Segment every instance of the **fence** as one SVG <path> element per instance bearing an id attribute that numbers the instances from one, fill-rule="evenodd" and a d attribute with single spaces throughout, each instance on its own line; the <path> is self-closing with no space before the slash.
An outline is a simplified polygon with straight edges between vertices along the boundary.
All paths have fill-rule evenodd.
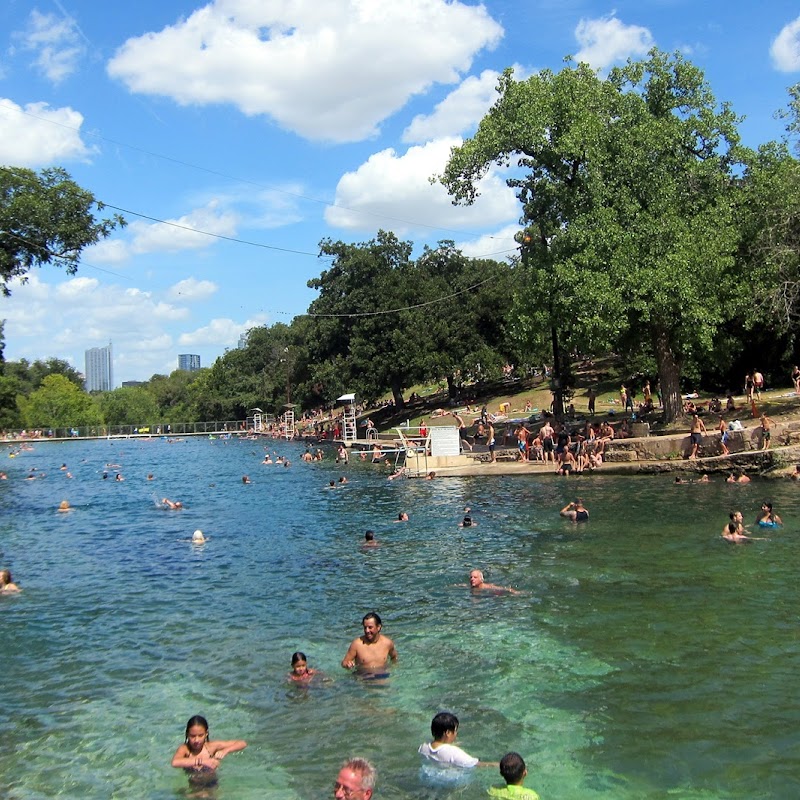
<path id="1" fill-rule="evenodd" d="M 248 422 L 240 420 L 229 420 L 227 421 L 216 421 L 181 423 L 160 423 L 145 425 L 106 425 L 78 426 L 31 431 L 21 430 L 2 432 L 6 441 L 16 440 L 124 437 L 173 436 L 215 434 L 234 432 L 242 432 L 248 429 Z"/>

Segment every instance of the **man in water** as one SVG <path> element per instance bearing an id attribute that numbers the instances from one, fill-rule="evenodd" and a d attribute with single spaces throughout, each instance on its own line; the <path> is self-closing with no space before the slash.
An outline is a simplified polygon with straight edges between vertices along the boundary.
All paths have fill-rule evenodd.
<path id="1" fill-rule="evenodd" d="M 381 633 L 382 622 L 378 614 L 373 611 L 363 617 L 362 622 L 364 634 L 353 640 L 341 663 L 344 669 L 363 668 L 369 670 L 384 667 L 390 658 L 395 663 L 399 656 L 392 640 Z"/>
<path id="2" fill-rule="evenodd" d="M 496 592 L 502 592 L 512 594 L 519 594 L 519 592 L 510 587 L 504 587 L 494 584 L 485 582 L 483 572 L 476 569 L 470 572 L 469 579 L 469 586 L 473 592 L 485 590 Z"/>
<path id="3" fill-rule="evenodd" d="M 372 795 L 376 779 L 376 769 L 368 760 L 361 758 L 351 758 L 344 762 L 334 783 L 333 796 L 337 800 L 370 800 Z"/>

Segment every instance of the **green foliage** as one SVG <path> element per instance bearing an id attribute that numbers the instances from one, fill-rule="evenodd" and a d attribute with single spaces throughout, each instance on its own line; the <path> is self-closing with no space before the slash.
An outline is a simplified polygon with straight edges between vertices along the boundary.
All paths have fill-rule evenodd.
<path id="1" fill-rule="evenodd" d="M 108 236 L 115 227 L 125 225 L 124 219 L 118 215 L 97 221 L 92 209 L 102 211 L 103 205 L 97 202 L 92 194 L 75 184 L 65 170 L 58 168 L 43 169 L 39 174 L 29 169 L 0 167 L 0 291 L 6 295 L 11 294 L 8 285 L 12 278 L 21 277 L 24 282 L 31 267 L 53 263 L 64 266 L 69 275 L 77 271 L 81 250 Z"/>
<path id="2" fill-rule="evenodd" d="M 107 425 L 143 425 L 154 424 L 162 420 L 159 407 L 152 392 L 144 387 L 122 387 L 109 392 L 102 393 L 95 398 L 103 419 Z"/>
<path id="3" fill-rule="evenodd" d="M 518 295 L 517 321 L 532 334 L 532 348 L 540 348 L 542 327 L 558 331 L 562 348 L 590 350 L 614 346 L 632 338 L 647 342 L 657 360 L 668 420 L 679 413 L 680 363 L 712 349 L 714 334 L 735 303 L 737 230 L 734 222 L 735 170 L 741 162 L 735 116 L 727 106 L 718 107 L 701 72 L 679 55 L 669 56 L 654 49 L 647 60 L 614 70 L 605 81 L 584 64 L 554 74 L 545 70 L 521 82 L 508 70 L 498 86 L 499 98 L 483 120 L 475 136 L 454 149 L 441 180 L 457 202 L 471 203 L 477 195 L 477 182 L 493 163 L 511 167 L 507 183 L 515 189 L 523 208 L 521 245 L 532 292 Z"/>
<path id="4" fill-rule="evenodd" d="M 36 390 L 26 397 L 20 395 L 17 400 L 22 421 L 26 427 L 43 429 L 102 424 L 101 413 L 94 399 L 63 375 L 53 374 L 45 377 L 40 388 Z"/>

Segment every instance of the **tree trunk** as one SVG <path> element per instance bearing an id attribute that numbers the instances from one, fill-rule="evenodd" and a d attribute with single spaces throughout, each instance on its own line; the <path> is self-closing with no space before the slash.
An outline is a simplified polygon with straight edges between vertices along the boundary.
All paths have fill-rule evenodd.
<path id="1" fill-rule="evenodd" d="M 396 385 L 392 385 L 392 391 L 393 397 L 396 409 L 399 410 L 403 409 L 405 405 L 403 394 L 402 386 Z"/>
<path id="2" fill-rule="evenodd" d="M 448 394 L 449 400 L 456 402 L 458 399 L 458 388 L 455 382 L 455 378 L 453 374 L 448 374 L 447 376 Z"/>
<path id="3" fill-rule="evenodd" d="M 551 332 L 551 337 L 553 353 L 553 371 L 551 381 L 553 396 L 553 413 L 556 419 L 562 420 L 564 415 L 563 394 L 563 373 L 561 359 L 561 353 L 558 338 L 558 333 L 556 327 L 552 325 Z"/>
<path id="4" fill-rule="evenodd" d="M 670 423 L 676 420 L 682 413 L 682 405 L 680 391 L 680 366 L 671 345 L 668 331 L 664 327 L 654 326 L 651 332 L 658 368 L 660 393 L 664 411 L 664 423 Z"/>

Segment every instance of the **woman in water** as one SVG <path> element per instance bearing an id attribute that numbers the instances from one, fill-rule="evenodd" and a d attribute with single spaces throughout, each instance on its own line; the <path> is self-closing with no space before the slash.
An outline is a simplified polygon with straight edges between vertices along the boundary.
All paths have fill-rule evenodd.
<path id="1" fill-rule="evenodd" d="M 12 593 L 21 591 L 21 589 L 15 584 L 13 582 L 12 576 L 9 570 L 5 569 L 0 570 L 0 594 L 5 593 Z"/>
<path id="2" fill-rule="evenodd" d="M 189 776 L 190 784 L 214 785 L 217 781 L 216 770 L 225 756 L 244 749 L 247 745 L 244 740 L 214 741 L 209 740 L 208 723 L 204 717 L 197 715 L 189 719 L 185 733 L 185 742 L 179 746 L 172 759 L 172 767 L 184 769 Z"/>

